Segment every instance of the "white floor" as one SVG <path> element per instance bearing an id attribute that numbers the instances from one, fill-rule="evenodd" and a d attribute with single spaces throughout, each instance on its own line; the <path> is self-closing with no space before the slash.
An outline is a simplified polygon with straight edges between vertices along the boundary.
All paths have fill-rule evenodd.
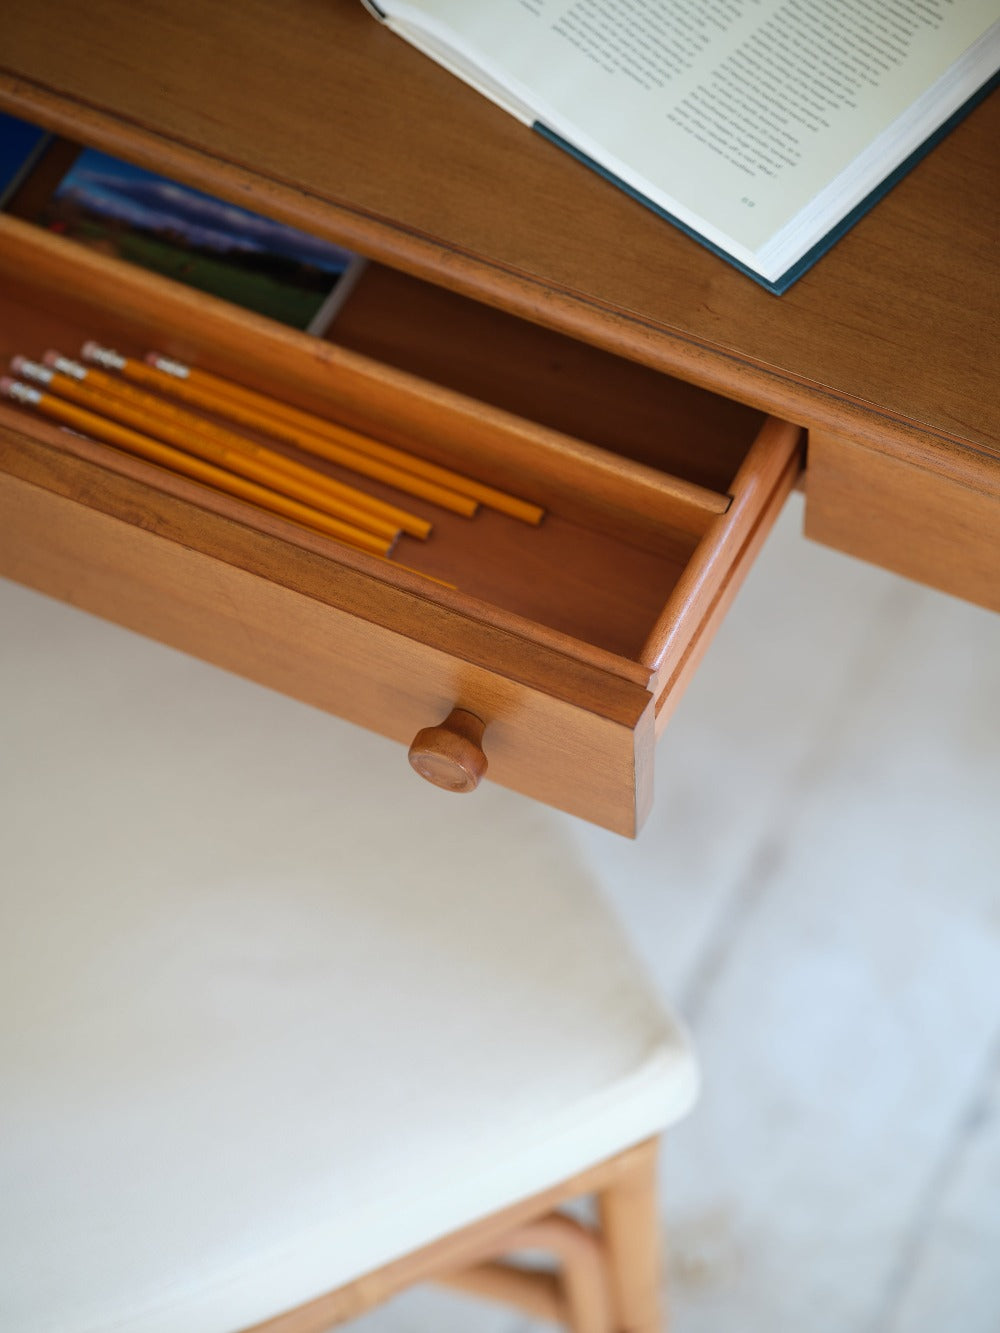
<path id="1" fill-rule="evenodd" d="M 991 1333 L 1000 1328 L 1000 618 L 802 541 L 800 498 L 788 507 L 660 746 L 655 812 L 635 845 L 567 819 L 566 828 L 595 867 L 664 998 L 688 1015 L 706 1076 L 702 1102 L 669 1143 L 663 1177 L 674 1333 Z M 360 1333 L 529 1333 L 526 1321 L 437 1292 L 420 1290 L 357 1323 Z"/>
<path id="2" fill-rule="evenodd" d="M 670 1139 L 663 1164 L 664 1233 L 668 1243 L 674 1333 L 997 1333 L 1000 1330 L 1000 618 L 807 543 L 800 537 L 801 499 L 788 507 L 660 745 L 655 810 L 636 844 L 553 814 L 558 837 L 570 839 L 598 878 L 664 999 L 688 1017 L 700 1052 L 705 1079 L 703 1098 Z M 357 1323 L 358 1333 L 535 1333 L 518 1317 L 432 1290 L 410 1293 Z M 288 711 L 287 763 L 297 763 L 296 744 L 325 747 L 313 710 Z M 222 690 L 251 719 L 263 703 L 256 686 Z M 392 769 L 437 809 L 451 799 Z M 493 792 L 502 819 L 523 799 Z M 218 680 L 192 706 L 211 709 Z M 386 780 L 350 769 L 351 784 Z"/>

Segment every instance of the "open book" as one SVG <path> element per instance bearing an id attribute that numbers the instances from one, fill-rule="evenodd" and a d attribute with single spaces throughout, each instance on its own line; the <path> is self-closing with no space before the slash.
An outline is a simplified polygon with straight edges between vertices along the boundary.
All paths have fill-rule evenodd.
<path id="1" fill-rule="evenodd" d="M 409 42 L 777 293 L 784 290 L 994 84 L 1000 64 L 1000 5 L 997 0 L 376 0 L 363 2 Z"/>

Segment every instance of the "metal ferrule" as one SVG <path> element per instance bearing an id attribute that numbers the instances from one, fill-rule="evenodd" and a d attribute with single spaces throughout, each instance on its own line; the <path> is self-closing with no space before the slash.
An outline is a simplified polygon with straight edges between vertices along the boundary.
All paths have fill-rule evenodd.
<path id="1" fill-rule="evenodd" d="M 23 377 L 46 385 L 50 384 L 55 372 L 43 364 L 21 357 L 15 357 L 11 363 L 11 369 L 17 374 Z"/>
<path id="2" fill-rule="evenodd" d="M 184 364 L 165 356 L 150 354 L 147 358 L 148 363 L 163 372 L 181 379 L 186 379 L 189 375 L 189 368 Z"/>
<path id="3" fill-rule="evenodd" d="M 120 370 L 126 366 L 126 358 L 109 348 L 102 347 L 91 340 L 84 344 L 81 353 L 84 360 L 93 362 L 109 369 Z"/>

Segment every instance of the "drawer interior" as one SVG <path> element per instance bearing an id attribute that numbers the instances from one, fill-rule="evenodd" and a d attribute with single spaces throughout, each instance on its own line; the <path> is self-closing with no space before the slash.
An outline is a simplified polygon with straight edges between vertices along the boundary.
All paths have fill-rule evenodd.
<path id="1" fill-rule="evenodd" d="M 497 613 L 530 634 L 536 630 L 573 652 L 574 646 L 651 667 L 650 636 L 693 560 L 731 505 L 731 491 L 761 429 L 761 414 L 392 272 L 371 265 L 324 343 L 21 223 L 1 218 L 0 355 L 39 357 L 50 347 L 74 358 L 89 338 L 136 357 L 152 348 L 233 379 L 542 505 L 547 514 L 537 528 L 483 508 L 469 520 L 302 454 L 299 459 L 430 519 L 434 529 L 426 542 L 402 535 L 391 560 L 453 586 L 420 580 L 421 594 L 487 619 Z M 56 425 L 4 399 L 2 422 L 70 450 L 81 447 Z M 391 567 L 310 534 L 311 549 L 390 578 Z M 100 445 L 95 455 L 104 467 L 118 467 L 117 451 Z M 251 527 L 258 519 L 254 507 L 242 504 L 236 512 Z M 277 530 L 292 543 L 305 539 L 287 522 Z M 211 505 L 201 488 L 191 486 L 187 495 Z"/>
<path id="2" fill-rule="evenodd" d="M 406 274 L 370 263 L 327 336 L 337 343 L 543 425 L 718 492 L 728 493 L 764 415 L 739 403 L 678 380 Z"/>

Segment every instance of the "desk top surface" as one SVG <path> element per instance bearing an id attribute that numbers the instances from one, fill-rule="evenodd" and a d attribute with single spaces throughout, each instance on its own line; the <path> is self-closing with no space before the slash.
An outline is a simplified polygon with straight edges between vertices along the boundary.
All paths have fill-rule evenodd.
<path id="1" fill-rule="evenodd" d="M 50 0 L 6 14 L 0 50 L 0 103 L 11 111 L 354 246 L 377 258 L 617 352 L 810 425 L 844 430 L 883 444 L 1000 457 L 1000 95 L 986 100 L 782 298 L 773 296 L 462 85 L 375 22 L 355 0 L 165 0 L 93 0 L 89 5 Z"/>

